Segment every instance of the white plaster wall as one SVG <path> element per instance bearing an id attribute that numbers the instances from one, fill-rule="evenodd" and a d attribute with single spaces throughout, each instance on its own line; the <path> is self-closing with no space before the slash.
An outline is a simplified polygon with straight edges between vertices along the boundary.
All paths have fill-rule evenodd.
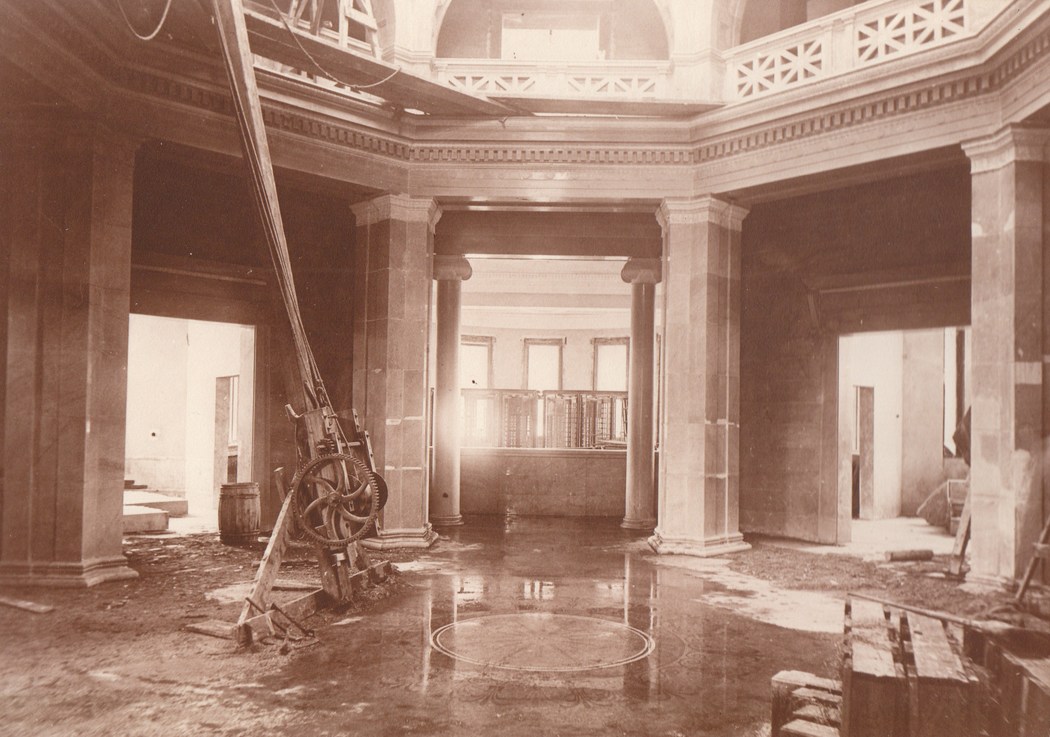
<path id="1" fill-rule="evenodd" d="M 847 373 L 845 386 L 874 386 L 875 415 L 874 422 L 874 463 L 875 519 L 898 517 L 901 511 L 902 457 L 902 425 L 901 421 L 902 395 L 903 333 L 898 331 L 844 336 L 841 340 L 846 344 L 844 354 L 848 356 L 846 364 L 842 367 Z M 854 403 L 853 393 L 845 400 Z M 855 419 L 855 403 L 850 414 Z"/>
<path id="2" fill-rule="evenodd" d="M 187 325 L 185 320 L 151 317 L 132 314 L 129 321 L 128 383 L 125 451 L 125 476 L 153 489 L 180 495 L 185 491 L 185 467 L 186 427 L 184 413 L 186 401 Z"/>
<path id="3" fill-rule="evenodd" d="M 250 481 L 254 390 L 254 331 L 253 327 L 138 315 L 131 315 L 129 323 L 129 345 L 125 475 L 155 490 L 188 498 L 191 514 L 206 513 L 216 507 L 218 483 L 214 477 L 216 379 L 221 376 L 241 376 L 238 412 L 242 447 L 237 480 Z"/>
<path id="4" fill-rule="evenodd" d="M 943 480 L 943 438 L 945 427 L 945 404 L 947 397 L 945 377 L 945 331 L 940 329 L 905 332 L 903 336 L 902 457 L 902 513 L 909 516 L 915 515 L 918 507 Z"/>
<path id="5" fill-rule="evenodd" d="M 216 378 L 224 376 L 241 376 L 252 371 L 253 366 L 242 366 L 242 338 L 245 331 L 254 332 L 252 327 L 195 321 L 187 321 L 188 356 L 187 365 L 187 399 L 185 407 L 186 438 L 186 491 L 191 507 L 200 510 L 217 508 L 219 484 L 214 471 Z M 240 394 L 241 402 L 250 401 L 250 395 L 242 382 Z M 243 430 L 250 433 L 250 422 Z"/>

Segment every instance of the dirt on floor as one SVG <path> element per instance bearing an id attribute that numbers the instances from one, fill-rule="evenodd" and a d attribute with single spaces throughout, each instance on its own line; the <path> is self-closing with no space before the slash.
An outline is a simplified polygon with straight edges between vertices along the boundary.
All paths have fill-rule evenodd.
<path id="1" fill-rule="evenodd" d="M 286 668 L 297 653 L 319 642 L 306 637 L 258 643 L 249 650 L 237 650 L 231 642 L 188 632 L 187 625 L 212 620 L 235 623 L 264 548 L 262 541 L 244 548 L 222 545 L 216 533 L 184 536 L 136 536 L 125 540 L 125 554 L 140 578 L 79 590 L 3 588 L 0 594 L 54 606 L 46 615 L 0 605 L 0 708 L 8 734 L 42 734 L 22 727 L 40 724 L 40 706 L 45 703 L 54 734 L 109 734 L 103 725 L 117 723 L 164 726 L 153 733 L 146 727 L 127 734 L 191 733 L 208 720 L 208 709 L 216 709 L 215 724 L 236 722 L 237 729 L 215 731 L 227 735 L 252 734 L 272 726 L 274 717 L 257 708 L 230 716 L 224 693 L 242 688 L 246 669 L 256 678 L 267 675 L 294 688 Z M 752 540 L 752 550 L 730 557 L 729 568 L 792 589 L 819 590 L 834 594 L 859 592 L 897 602 L 977 618 L 1009 601 L 1008 593 L 970 591 L 942 575 L 948 564 L 942 557 L 923 563 L 875 563 L 844 555 L 815 554 L 787 548 L 761 538 Z M 387 583 L 373 589 L 344 610 L 323 612 L 307 624 L 318 628 L 368 611 L 379 599 L 400 596 L 407 583 L 395 572 Z M 310 547 L 292 546 L 278 578 L 293 583 L 317 583 L 317 565 Z M 186 715 L 158 706 L 155 714 L 140 711 L 152 690 L 179 695 L 187 704 Z M 421 556 L 408 551 L 382 553 L 396 565 Z M 90 684 L 108 681 L 113 688 L 102 702 Z M 292 726 L 272 734 L 293 734 Z"/>
<path id="2" fill-rule="evenodd" d="M 245 596 L 244 585 L 251 581 L 265 545 L 262 541 L 241 548 L 221 544 L 216 533 L 181 536 L 133 536 L 126 539 L 124 549 L 130 566 L 140 574 L 137 580 L 111 583 L 84 590 L 45 590 L 30 588 L 3 588 L 0 594 L 53 605 L 56 610 L 48 615 L 31 615 L 0 606 L 0 625 L 9 625 L 14 618 L 49 616 L 54 624 L 75 635 L 72 644 L 83 641 L 85 633 L 100 632 L 140 636 L 179 632 L 189 623 L 204 620 L 236 621 Z M 1007 592 L 959 586 L 962 582 L 944 577 L 949 561 L 944 555 L 925 562 L 879 563 L 844 554 L 817 554 L 781 546 L 777 541 L 751 537 L 752 550 L 730 556 L 728 565 L 732 570 L 774 583 L 781 588 L 839 593 L 861 593 L 894 602 L 975 618 L 1008 605 L 1012 596 Z M 317 583 L 317 566 L 311 547 L 292 545 L 280 570 L 280 579 L 299 583 Z M 367 592 L 350 609 L 366 610 L 377 597 L 397 596 L 399 584 L 396 572 L 387 584 Z M 382 557 L 396 564 L 416 559 L 418 551 L 384 551 Z"/>
<path id="3" fill-rule="evenodd" d="M 950 614 L 971 619 L 998 618 L 1039 627 L 1043 624 L 1041 617 L 1030 614 L 1023 618 L 1012 605 L 1013 593 L 989 587 L 977 586 L 945 575 L 949 568 L 950 556 L 938 555 L 927 561 L 901 562 L 877 562 L 839 553 L 811 553 L 783 545 L 781 541 L 759 537 L 748 537 L 752 550 L 731 557 L 728 564 L 732 570 L 772 582 L 783 588 L 799 590 L 817 590 L 829 593 L 856 593 L 891 602 Z M 1041 602 L 1041 592 L 1032 591 L 1029 603 Z"/>

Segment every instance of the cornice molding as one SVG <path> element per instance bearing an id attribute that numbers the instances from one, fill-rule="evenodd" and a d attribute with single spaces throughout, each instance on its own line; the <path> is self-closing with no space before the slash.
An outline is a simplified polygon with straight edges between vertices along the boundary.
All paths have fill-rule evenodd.
<path id="1" fill-rule="evenodd" d="M 629 146 L 576 144 L 563 145 L 549 144 L 510 144 L 453 146 L 433 144 L 412 145 L 408 159 L 413 162 L 430 163 L 548 164 L 675 165 L 690 165 L 696 162 L 693 146 L 645 145 Z"/>
<path id="2" fill-rule="evenodd" d="M 996 94 L 1050 53 L 1050 26 L 1037 30 L 1024 42 L 1008 41 L 1007 52 L 995 52 L 989 60 L 971 62 L 971 67 L 950 77 L 914 85 L 911 89 L 883 91 L 859 100 L 751 127 L 745 132 L 734 132 L 694 143 L 666 144 L 499 142 L 412 143 L 410 126 L 402 136 L 368 130 L 363 124 L 345 123 L 317 111 L 295 110 L 269 100 L 264 102 L 264 117 L 268 126 L 283 133 L 315 139 L 389 159 L 421 165 L 534 165 L 690 166 L 791 143 L 834 131 Z M 86 41 L 82 32 L 63 20 L 46 28 L 90 67 L 120 91 L 161 98 L 190 108 L 231 116 L 232 105 L 224 89 L 208 81 L 175 77 L 164 72 L 125 64 L 100 47 Z M 972 44 L 957 51 L 962 60 L 979 55 Z M 777 95 L 763 101 L 777 108 L 783 102 Z M 757 103 L 748 103 L 750 111 L 762 110 Z M 33 14 L 26 15 L 31 22 L 42 22 Z M 815 91 L 798 90 L 800 94 L 815 95 Z"/>
<path id="3" fill-rule="evenodd" d="M 398 194 L 387 194 L 351 206 L 358 228 L 389 220 L 404 222 L 426 223 L 432 233 L 442 214 L 442 210 L 432 198 L 419 198 Z"/>
<path id="4" fill-rule="evenodd" d="M 1007 126 L 994 134 L 985 138 L 962 143 L 962 148 L 971 161 L 971 173 L 976 174 L 1000 169 L 1009 164 L 1016 162 L 1047 162 L 1050 145 L 1050 129 Z"/>
<path id="5" fill-rule="evenodd" d="M 740 231 L 744 219 L 748 213 L 748 209 L 710 195 L 688 199 L 667 199 L 662 202 L 656 214 L 657 219 L 666 237 L 672 225 L 714 224 L 736 232 Z"/>

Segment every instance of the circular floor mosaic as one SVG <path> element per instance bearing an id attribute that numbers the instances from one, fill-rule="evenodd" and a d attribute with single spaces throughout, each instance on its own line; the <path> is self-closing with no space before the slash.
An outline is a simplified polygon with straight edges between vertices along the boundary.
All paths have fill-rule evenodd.
<path id="1" fill-rule="evenodd" d="M 450 657 L 477 665 L 513 670 L 548 672 L 578 671 L 619 666 L 645 658 L 653 651 L 654 643 L 651 637 L 639 630 L 622 623 L 574 615 L 543 613 L 520 613 L 514 614 L 485 616 L 462 620 L 444 626 L 432 632 L 431 641 L 434 648 Z"/>

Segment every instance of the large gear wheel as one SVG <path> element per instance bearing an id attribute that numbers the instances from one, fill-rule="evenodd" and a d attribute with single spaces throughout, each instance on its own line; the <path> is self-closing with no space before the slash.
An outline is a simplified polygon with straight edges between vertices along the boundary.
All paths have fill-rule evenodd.
<path id="1" fill-rule="evenodd" d="M 307 538 L 326 547 L 341 548 L 365 536 L 372 530 L 382 501 L 377 476 L 361 460 L 349 454 L 334 453 L 319 456 L 311 460 L 301 468 L 292 481 L 291 492 L 294 496 L 292 507 L 299 528 Z"/>

